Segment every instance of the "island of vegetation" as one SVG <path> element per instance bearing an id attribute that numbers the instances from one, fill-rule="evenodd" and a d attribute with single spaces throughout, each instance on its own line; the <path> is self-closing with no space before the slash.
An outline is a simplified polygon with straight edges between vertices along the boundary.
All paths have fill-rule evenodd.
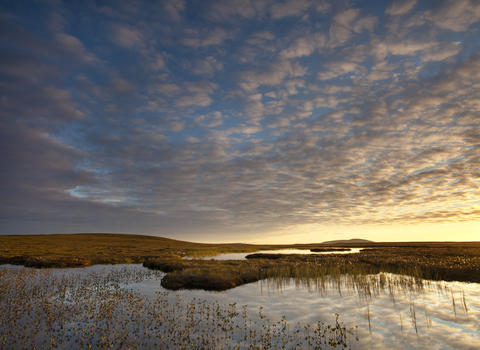
<path id="1" fill-rule="evenodd" d="M 344 274 L 361 275 L 383 272 L 402 274 L 422 279 L 474 282 L 480 282 L 480 242 L 374 242 L 363 240 L 329 242 L 312 244 L 278 245 L 224 244 L 203 244 L 150 236 L 118 234 L 56 234 L 54 235 L 20 235 L 0 236 L 0 264 L 14 264 L 37 268 L 60 267 L 80 267 L 98 264 L 141 263 L 146 267 L 166 272 L 161 285 L 169 290 L 188 289 L 225 290 L 244 284 L 272 277 L 291 278 L 305 278 Z M 343 250 L 353 248 L 364 248 L 357 254 L 262 254 L 260 250 L 269 250 L 293 248 L 309 251 Z M 250 253 L 246 260 L 182 259 L 186 257 L 208 257 L 223 253 Z"/>
<path id="2" fill-rule="evenodd" d="M 312 252 L 340 252 L 351 251 L 351 248 L 313 248 L 309 250 Z"/>

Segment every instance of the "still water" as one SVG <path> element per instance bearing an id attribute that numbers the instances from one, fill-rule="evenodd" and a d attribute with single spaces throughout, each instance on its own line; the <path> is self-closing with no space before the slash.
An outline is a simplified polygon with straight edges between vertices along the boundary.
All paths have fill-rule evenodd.
<path id="1" fill-rule="evenodd" d="M 262 313 L 273 322 L 280 321 L 284 315 L 289 324 L 313 325 L 320 321 L 330 324 L 335 324 L 335 313 L 340 314 L 340 322 L 344 322 L 347 327 L 359 326 L 355 332 L 360 340 L 350 342 L 353 349 L 480 349 L 480 285 L 474 283 L 415 281 L 407 277 L 388 274 L 382 274 L 357 278 L 346 276 L 318 281 L 305 280 L 296 282 L 294 279 L 261 281 L 245 285 L 223 292 L 209 292 L 197 290 L 186 290 L 168 293 L 172 299 L 178 295 L 178 299 L 188 304 L 194 298 L 210 303 L 217 302 L 225 304 L 237 303 L 238 308 L 247 304 L 246 309 L 254 322 L 260 322 L 259 309 L 263 307 Z M 78 280 L 90 273 L 104 274 L 118 271 L 118 276 L 128 276 L 128 283 L 121 284 L 122 288 L 132 289 L 151 299 L 158 298 L 157 292 L 168 292 L 160 286 L 160 279 L 164 273 L 156 272 L 158 278 L 135 278 L 135 276 L 146 276 L 147 271 L 140 265 L 126 265 L 102 266 L 98 265 L 82 269 L 57 269 L 52 272 L 59 275 L 75 274 Z"/>
<path id="2" fill-rule="evenodd" d="M 265 308 L 264 313 L 269 319 L 280 320 L 284 315 L 291 323 L 314 324 L 320 320 L 328 324 L 335 324 L 335 313 L 340 314 L 340 320 L 350 327 L 358 326 L 359 342 L 352 342 L 352 348 L 359 349 L 480 349 L 480 284 L 453 282 L 428 282 L 423 288 L 407 287 L 401 285 L 383 290 L 375 287 L 364 290 L 352 287 L 346 279 L 340 282 L 327 283 L 320 288 L 314 285 L 299 284 L 292 280 L 285 283 L 262 281 L 245 285 L 223 292 L 190 291 L 186 290 L 173 292 L 186 301 L 194 297 L 208 301 L 218 301 L 228 303 L 236 302 L 240 305 L 247 305 L 253 314 L 261 307 Z M 131 287 L 138 289 L 143 294 L 153 296 L 155 292 L 163 288 L 147 281 Z M 388 275 L 394 280 L 398 276 Z"/>
<path id="3" fill-rule="evenodd" d="M 311 252 L 310 250 L 300 249 L 292 249 L 270 250 L 263 250 L 252 253 L 253 252 L 245 253 L 229 253 L 221 254 L 214 256 L 209 256 L 203 257 L 203 259 L 219 260 L 246 260 L 246 256 L 252 254 L 256 253 L 267 254 L 303 254 L 307 255 L 314 254 L 349 254 L 356 253 L 360 252 L 363 248 L 352 248 L 348 251 L 342 251 L 320 252 Z M 202 259 L 202 257 L 191 257 L 187 256 L 183 259 Z"/>

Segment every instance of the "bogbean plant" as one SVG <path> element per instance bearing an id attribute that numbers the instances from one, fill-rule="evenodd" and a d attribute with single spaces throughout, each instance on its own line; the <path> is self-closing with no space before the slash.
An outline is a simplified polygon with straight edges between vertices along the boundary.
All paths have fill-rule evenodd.
<path id="1" fill-rule="evenodd" d="M 59 271 L 19 268 L 0 268 L 0 349 L 238 349 L 312 349 L 349 348 L 351 339 L 358 340 L 351 330 L 337 319 L 335 325 L 326 325 L 320 322 L 314 326 L 297 324 L 290 326 L 284 316 L 279 322 L 271 322 L 260 307 L 258 316 L 252 320 L 247 314 L 247 306 L 243 306 L 239 312 L 236 304 L 211 303 L 194 299 L 186 303 L 177 296 L 172 300 L 168 293 L 157 293 L 156 298 L 146 297 L 130 289 L 121 287 L 121 284 L 135 283 L 147 278 L 159 278 L 159 272 L 131 267 L 106 271 Z"/>

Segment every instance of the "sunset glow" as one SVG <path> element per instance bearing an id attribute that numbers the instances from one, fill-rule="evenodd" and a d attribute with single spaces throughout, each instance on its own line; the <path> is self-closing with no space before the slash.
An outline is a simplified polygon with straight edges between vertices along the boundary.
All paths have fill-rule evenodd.
<path id="1" fill-rule="evenodd" d="M 480 236 L 480 2 L 472 0 L 432 1 L 312 1 L 308 0 L 154 1 L 16 1 L 0 3 L 0 114 L 0 234 L 34 234 L 92 232 L 113 232 L 154 235 L 198 242 L 304 243 L 341 239 L 360 238 L 378 241 L 445 241 L 478 240 Z"/>

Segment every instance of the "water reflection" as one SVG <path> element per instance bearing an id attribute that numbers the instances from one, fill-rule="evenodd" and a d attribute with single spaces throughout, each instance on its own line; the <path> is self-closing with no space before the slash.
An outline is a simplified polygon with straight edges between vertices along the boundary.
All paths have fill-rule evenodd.
<path id="1" fill-rule="evenodd" d="M 138 266 L 124 266 L 98 271 L 93 269 L 49 270 L 20 268 L 12 269 L 6 268 L 0 269 L 0 349 L 62 348 L 75 349 L 95 348 L 106 349 L 114 347 L 120 349 L 267 349 L 278 346 L 287 349 L 321 348 L 329 344 L 341 345 L 338 348 L 345 348 L 351 332 L 337 322 L 331 327 L 320 322 L 314 325 L 291 325 L 284 319 L 272 323 L 262 312 L 262 307 L 258 311 L 258 317 L 253 320 L 248 315 L 247 306 L 237 308 L 237 303 L 208 302 L 194 298 L 186 300 L 177 295 L 173 297 L 163 292 L 157 292 L 154 297 L 145 296 L 131 288 L 131 283 L 136 284 L 159 277 L 156 271 L 144 269 Z"/>
<path id="2" fill-rule="evenodd" d="M 307 249 L 291 249 L 269 250 L 262 250 L 254 253 L 271 254 L 302 254 L 306 255 L 315 254 L 319 255 L 326 254 L 349 254 L 356 253 L 360 252 L 363 248 L 352 248 L 348 251 L 341 251 L 319 252 L 312 252 Z M 202 257 L 198 256 L 185 256 L 184 259 L 194 259 L 229 260 L 246 260 L 246 256 L 252 254 L 252 252 L 247 253 L 227 253 L 221 254 L 214 256 L 206 256 Z"/>
<path id="3" fill-rule="evenodd" d="M 480 343 L 480 284 L 474 283 L 421 281 L 405 276 L 399 276 L 388 274 L 352 278 L 345 276 L 317 281 L 282 279 L 256 282 L 223 292 L 190 291 L 186 290 L 174 292 L 182 299 L 188 300 L 194 297 L 210 302 L 217 301 L 227 303 L 236 302 L 240 305 L 247 305 L 252 314 L 260 307 L 264 307 L 265 313 L 271 320 L 280 320 L 284 315 L 290 323 L 313 324 L 319 320 L 332 325 L 335 321 L 335 313 L 339 313 L 341 319 L 349 326 L 358 325 L 358 336 L 360 341 L 352 344 L 353 349 L 476 349 Z M 160 287 L 146 284 L 134 286 L 147 295 L 153 295 L 154 290 L 164 290 Z"/>
<path id="4" fill-rule="evenodd" d="M 335 313 L 340 314 L 340 320 L 351 326 L 358 325 L 358 336 L 360 341 L 351 344 L 354 349 L 475 349 L 480 343 L 480 284 L 473 283 L 420 281 L 408 277 L 388 274 L 366 276 L 353 276 L 341 275 L 314 280 L 304 279 L 272 279 L 241 286 L 225 292 L 213 292 L 184 290 L 170 293 L 172 300 L 176 294 L 182 302 L 189 303 L 194 298 L 210 303 L 218 302 L 226 305 L 237 303 L 239 310 L 242 305 L 247 305 L 247 310 L 253 322 L 261 322 L 258 310 L 262 306 L 264 315 L 274 322 L 281 321 L 284 315 L 289 324 L 314 324 L 320 320 L 328 324 L 335 324 Z M 71 274 L 72 283 L 80 283 L 81 277 L 92 272 L 100 274 L 104 271 L 115 271 L 115 276 L 124 282 L 119 286 L 137 291 L 143 296 L 153 300 L 158 297 L 157 292 L 168 292 L 160 286 L 160 279 L 135 278 L 146 270 L 137 265 L 97 266 L 80 269 L 60 269 L 50 270 L 53 274 L 64 275 Z M 159 278 L 164 274 L 157 272 Z"/>

